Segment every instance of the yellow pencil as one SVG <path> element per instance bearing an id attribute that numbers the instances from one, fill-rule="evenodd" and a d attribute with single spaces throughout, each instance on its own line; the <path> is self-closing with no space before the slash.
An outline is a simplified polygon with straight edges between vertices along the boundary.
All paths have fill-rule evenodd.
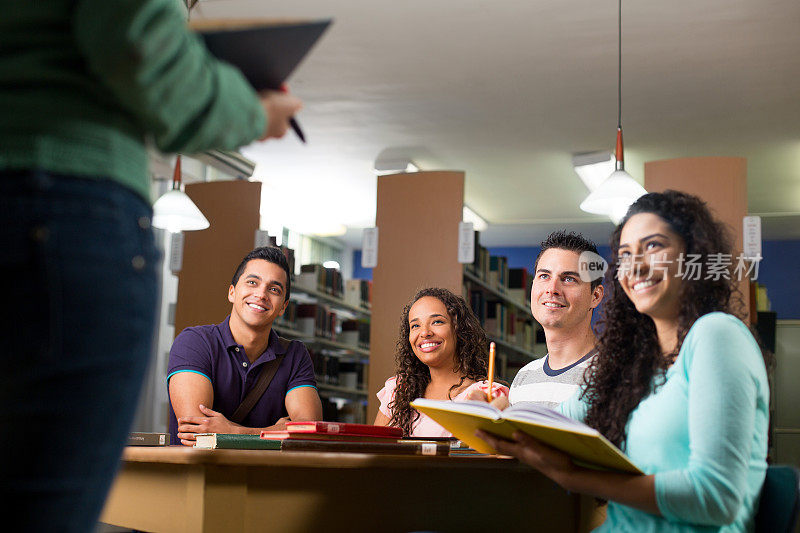
<path id="1" fill-rule="evenodd" d="M 492 400 L 492 391 L 494 374 L 495 362 L 495 355 L 496 347 L 495 342 L 490 342 L 489 352 L 488 375 L 488 382 L 487 397 L 489 402 L 493 401 Z"/>

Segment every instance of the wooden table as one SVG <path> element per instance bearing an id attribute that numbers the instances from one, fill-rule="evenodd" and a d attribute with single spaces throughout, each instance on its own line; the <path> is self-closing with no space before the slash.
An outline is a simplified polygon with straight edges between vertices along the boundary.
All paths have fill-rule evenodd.
<path id="1" fill-rule="evenodd" d="M 132 447 L 125 449 L 122 465 L 102 513 L 101 522 L 147 531 L 168 532 L 236 532 L 265 531 L 292 532 L 338 531 L 393 532 L 428 531 L 447 532 L 588 531 L 594 502 L 589 498 L 570 495 L 542 475 L 512 459 L 493 457 L 438 457 L 245 450 L 200 450 L 175 445 L 171 447 Z"/>

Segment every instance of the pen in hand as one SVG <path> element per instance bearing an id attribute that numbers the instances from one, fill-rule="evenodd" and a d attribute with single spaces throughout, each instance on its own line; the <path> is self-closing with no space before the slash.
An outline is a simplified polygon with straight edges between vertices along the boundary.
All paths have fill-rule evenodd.
<path id="1" fill-rule="evenodd" d="M 493 380 L 494 376 L 495 358 L 496 347 L 495 342 L 490 342 L 489 351 L 488 374 L 488 383 L 487 396 L 488 402 L 491 402 L 493 398 L 492 396 Z"/>
<path id="2" fill-rule="evenodd" d="M 297 136 L 301 141 L 301 142 L 306 143 L 306 140 L 304 134 L 297 121 L 293 116 L 289 120 L 289 124 Z M 281 84 L 280 91 L 284 93 L 288 93 L 288 88 L 286 84 Z"/>

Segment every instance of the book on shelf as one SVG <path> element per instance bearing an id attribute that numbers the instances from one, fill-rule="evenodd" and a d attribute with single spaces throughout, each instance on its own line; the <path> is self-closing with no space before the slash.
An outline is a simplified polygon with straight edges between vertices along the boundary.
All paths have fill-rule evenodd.
<path id="1" fill-rule="evenodd" d="M 324 267 L 325 275 L 325 282 L 324 289 L 327 294 L 336 297 L 343 297 L 344 290 L 343 279 L 341 273 L 337 268 L 329 267 Z"/>
<path id="2" fill-rule="evenodd" d="M 311 348 L 309 351 L 314 369 L 315 376 L 318 386 L 329 385 L 349 390 L 343 392 L 359 393 L 363 392 L 364 360 L 348 360 L 342 356 L 325 353 L 319 349 Z"/>
<path id="3" fill-rule="evenodd" d="M 281 449 L 280 440 L 269 440 L 263 439 L 257 434 L 235 434 L 213 433 L 201 433 L 196 435 L 194 448 L 203 449 L 256 449 L 277 450 Z"/>
<path id="4" fill-rule="evenodd" d="M 296 329 L 297 311 L 297 302 L 290 299 L 287 303 L 286 308 L 283 315 L 276 321 L 275 325 L 280 329 L 281 325 L 288 328 L 292 329 Z"/>
<path id="5" fill-rule="evenodd" d="M 218 58 L 237 66 L 256 91 L 269 90 L 278 90 L 302 60 L 331 23 L 330 19 L 314 21 L 282 21 L 258 19 L 194 19 L 189 26 L 198 33 L 211 53 Z"/>
<path id="6" fill-rule="evenodd" d="M 339 386 L 340 358 L 337 356 L 324 353 L 317 349 L 310 349 L 309 351 L 314 369 L 315 377 L 318 385 L 326 384 Z"/>
<path id="7" fill-rule="evenodd" d="M 453 402 L 419 398 L 411 403 L 412 407 L 429 416 L 457 437 L 479 452 L 488 453 L 498 453 L 487 443 L 474 435 L 480 429 L 505 439 L 511 439 L 514 432 L 519 430 L 571 456 L 575 463 L 594 468 L 606 469 L 638 474 L 642 473 L 628 457 L 596 430 L 547 408 L 528 402 L 516 404 L 503 411 L 487 403 L 476 401 Z"/>
<path id="8" fill-rule="evenodd" d="M 352 346 L 368 349 L 369 347 L 370 324 L 368 320 L 360 319 L 361 320 L 349 319 L 341 321 L 341 332 L 338 336 L 339 342 Z"/>
<path id="9" fill-rule="evenodd" d="M 530 294 L 532 281 L 532 277 L 526 268 L 508 268 L 508 285 L 507 294 L 509 298 L 520 303 L 525 306 Z"/>
<path id="10" fill-rule="evenodd" d="M 321 288 L 323 284 L 321 277 L 323 276 L 324 268 L 321 264 L 305 264 L 300 266 L 300 272 L 296 277 L 295 282 L 295 286 L 315 291 L 321 292 Z"/>
<path id="11" fill-rule="evenodd" d="M 130 446 L 166 446 L 170 445 L 170 433 L 152 432 L 130 432 L 128 436 L 127 445 Z"/>
<path id="12" fill-rule="evenodd" d="M 325 267 L 320 264 L 305 264 L 300 266 L 300 273 L 295 280 L 296 286 L 329 295 L 338 298 L 344 298 L 344 281 L 339 269 L 331 267 Z"/>
<path id="13" fill-rule="evenodd" d="M 345 281 L 344 288 L 344 301 L 350 305 L 357 307 L 369 308 L 371 305 L 371 287 L 372 283 L 370 280 L 358 279 L 350 279 Z"/>
<path id="14" fill-rule="evenodd" d="M 338 386 L 355 391 L 363 388 L 363 364 L 355 361 L 341 361 L 339 365 Z"/>
<path id="15" fill-rule="evenodd" d="M 505 289 L 508 285 L 508 269 L 507 258 L 504 256 L 490 256 L 489 261 L 489 270 L 488 283 L 502 292 L 505 292 Z"/>
<path id="16" fill-rule="evenodd" d="M 348 435 L 364 435 L 390 437 L 398 439 L 402 437 L 402 430 L 396 427 L 372 425 L 370 424 L 361 424 L 345 423 L 325 421 L 291 421 L 286 423 L 286 431 L 292 433 L 310 433 L 325 434 Z"/>
<path id="17" fill-rule="evenodd" d="M 327 306 L 317 303 L 297 304 L 297 309 L 295 322 L 297 330 L 306 334 L 335 340 L 336 336 L 337 322 L 337 313 L 331 310 Z"/>
<path id="18" fill-rule="evenodd" d="M 480 279 L 484 281 L 488 281 L 489 271 L 490 255 L 488 249 L 476 243 L 475 254 L 475 260 L 473 264 L 473 273 Z"/>
<path id="19" fill-rule="evenodd" d="M 503 301 L 499 300 L 490 300 L 487 303 L 484 327 L 488 335 L 497 337 L 501 339 L 506 339 L 507 321 L 507 308 Z"/>
<path id="20" fill-rule="evenodd" d="M 279 247 L 287 260 L 288 265 L 289 269 L 289 272 L 293 274 L 295 271 L 295 250 L 284 245 L 279 246 Z"/>
<path id="21" fill-rule="evenodd" d="M 480 289 L 473 289 L 469 291 L 469 299 L 470 305 L 474 313 L 482 325 L 485 324 L 487 313 L 487 303 L 484 291 Z"/>

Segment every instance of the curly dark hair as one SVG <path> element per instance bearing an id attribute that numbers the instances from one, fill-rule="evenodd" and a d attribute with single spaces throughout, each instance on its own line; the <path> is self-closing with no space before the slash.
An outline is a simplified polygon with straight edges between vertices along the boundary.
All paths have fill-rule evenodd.
<path id="1" fill-rule="evenodd" d="M 733 314 L 746 322 L 742 297 L 731 272 L 726 280 L 724 275 L 716 279 L 684 279 L 680 291 L 680 304 L 677 333 L 678 340 L 674 354 L 662 354 L 653 320 L 649 316 L 639 313 L 621 288 L 617 274 L 619 267 L 618 256 L 621 230 L 634 214 L 652 213 L 664 220 L 684 241 L 686 254 L 700 254 L 702 258 L 719 253 L 734 255 L 732 240 L 724 224 L 715 219 L 705 202 L 692 195 L 670 190 L 663 193 L 649 193 L 639 198 L 630 208 L 611 236 L 612 262 L 606 274 L 605 286 L 611 289 L 598 324 L 603 330 L 598 343 L 599 354 L 592 362 L 586 373 L 586 384 L 581 397 L 590 403 L 585 422 L 621 448 L 625 441 L 625 427 L 631 413 L 652 390 L 653 377 L 664 374 L 678 352 L 691 326 L 703 315 L 717 311 Z M 763 351 L 765 363 L 769 363 L 770 354 Z"/>
<path id="2" fill-rule="evenodd" d="M 410 328 L 408 318 L 411 307 L 420 299 L 427 296 L 436 298 L 444 304 L 454 327 L 456 343 L 455 350 L 455 369 L 461 374 L 461 381 L 450 389 L 450 393 L 461 386 L 467 378 L 476 382 L 486 379 L 488 364 L 488 339 L 478 319 L 463 298 L 444 288 L 426 288 L 419 291 L 405 307 L 402 314 L 395 354 L 397 378 L 394 399 L 388 406 L 392 414 L 390 425 L 401 428 L 405 437 L 411 435 L 413 425 L 421 415 L 410 406 L 410 402 L 423 396 L 431 378 L 428 366 L 421 362 L 413 352 L 409 339 Z"/>

